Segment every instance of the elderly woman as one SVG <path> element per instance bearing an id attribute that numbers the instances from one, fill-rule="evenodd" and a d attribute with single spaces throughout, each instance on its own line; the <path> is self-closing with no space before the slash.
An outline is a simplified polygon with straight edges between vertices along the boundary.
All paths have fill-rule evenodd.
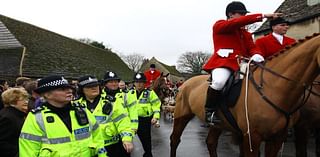
<path id="1" fill-rule="evenodd" d="M 4 104 L 4 108 L 0 111 L 0 151 L 3 157 L 4 156 L 11 157 L 18 156 L 18 141 L 20 133 L 28 108 L 28 94 L 26 90 L 22 88 L 11 88 L 2 93 L 2 99 Z"/>

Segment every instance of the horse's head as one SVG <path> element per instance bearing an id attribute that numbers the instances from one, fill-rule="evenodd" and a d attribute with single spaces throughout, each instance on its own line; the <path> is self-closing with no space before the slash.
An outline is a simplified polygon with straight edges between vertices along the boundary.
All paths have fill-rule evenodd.
<path id="1" fill-rule="evenodd" d="M 164 76 L 163 71 L 160 76 L 155 80 L 152 86 L 152 88 L 156 93 L 162 102 L 164 99 L 164 98 L 168 96 L 170 89 L 167 85 L 168 81 L 169 81 L 168 79 L 169 73 L 165 75 Z"/>

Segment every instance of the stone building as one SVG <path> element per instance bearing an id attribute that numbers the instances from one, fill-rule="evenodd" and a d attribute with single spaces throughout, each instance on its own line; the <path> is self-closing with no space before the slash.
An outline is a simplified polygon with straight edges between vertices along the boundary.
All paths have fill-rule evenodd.
<path id="1" fill-rule="evenodd" d="M 292 38 L 299 39 L 303 38 L 306 36 L 311 35 L 314 33 L 319 33 L 320 31 L 320 0 L 286 0 L 273 12 L 279 12 L 284 14 L 284 18 L 289 21 L 291 22 L 290 27 L 288 31 L 287 32 L 287 36 L 294 37 Z M 267 21 L 263 23 L 261 27 L 254 32 L 255 38 L 257 38 L 264 35 L 269 33 L 271 30 L 269 25 L 269 21 Z"/>

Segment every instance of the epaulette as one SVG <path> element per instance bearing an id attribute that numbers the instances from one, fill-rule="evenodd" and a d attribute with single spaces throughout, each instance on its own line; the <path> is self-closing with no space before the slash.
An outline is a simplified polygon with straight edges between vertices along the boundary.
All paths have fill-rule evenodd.
<path id="1" fill-rule="evenodd" d="M 121 91 L 124 93 L 128 93 L 130 91 L 127 89 L 122 89 Z"/>
<path id="2" fill-rule="evenodd" d="M 45 109 L 43 106 L 44 105 L 41 105 L 31 110 L 32 113 L 34 114 L 40 112 Z"/>
<path id="3" fill-rule="evenodd" d="M 115 97 L 108 95 L 107 94 L 106 99 L 109 100 L 111 102 L 115 102 L 116 101 L 116 97 Z"/>
<path id="4" fill-rule="evenodd" d="M 80 102 L 75 101 L 75 102 L 70 103 L 72 104 L 72 107 L 77 108 L 86 108 L 86 106 L 79 103 Z"/>

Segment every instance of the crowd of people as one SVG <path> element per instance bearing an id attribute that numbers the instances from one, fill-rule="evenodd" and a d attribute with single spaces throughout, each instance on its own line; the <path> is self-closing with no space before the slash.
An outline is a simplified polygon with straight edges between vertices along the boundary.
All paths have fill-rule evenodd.
<path id="1" fill-rule="evenodd" d="M 150 69 L 142 73 L 136 73 L 133 77 L 133 83 L 129 84 L 125 82 L 113 71 L 107 71 L 102 81 L 98 80 L 96 76 L 90 75 L 82 76 L 70 84 L 62 75 L 52 75 L 35 80 L 25 77 L 16 78 L 16 84 L 11 89 L 7 80 L 0 80 L 0 150 L 6 156 L 19 156 L 23 157 L 42 156 L 95 156 L 128 157 L 134 148 L 132 141 L 136 134 L 141 141 L 144 151 L 143 157 L 152 157 L 151 130 L 152 125 L 158 126 L 161 102 L 155 92 L 150 88 L 154 82 L 160 75 L 160 71 L 156 69 L 155 64 L 151 64 Z M 294 39 L 285 36 L 289 22 L 282 18 L 280 13 L 266 14 L 254 14 L 246 15 L 248 11 L 243 3 L 236 1 L 230 3 L 226 9 L 227 20 L 218 20 L 213 27 L 213 34 L 214 54 L 204 66 L 204 70 L 211 74 L 205 107 L 206 111 L 206 121 L 211 124 L 220 123 L 220 119 L 215 113 L 218 109 L 218 101 L 221 96 L 221 91 L 230 75 L 240 69 L 235 56 L 239 54 L 250 58 L 255 62 L 263 62 L 265 58 L 274 54 L 286 46 L 295 43 Z M 268 35 L 259 39 L 254 43 L 250 33 L 243 26 L 263 20 L 264 17 L 270 19 L 270 28 L 272 32 Z M 169 88 L 177 88 L 183 84 L 183 80 L 173 83 L 167 81 Z"/>
<path id="2" fill-rule="evenodd" d="M 150 88 L 145 86 L 147 79 L 144 73 L 136 73 L 133 77 L 133 86 L 129 87 L 114 71 L 107 71 L 102 81 L 99 81 L 94 75 L 87 75 L 79 77 L 77 81 L 70 83 L 62 76 L 58 75 L 52 75 L 36 80 L 24 77 L 17 78 L 15 87 L 9 87 L 7 81 L 1 79 L 1 102 L 4 106 L 0 112 L 0 149 L 7 154 L 4 156 L 24 156 L 28 157 L 35 156 L 98 156 L 121 157 L 128 157 L 134 148 L 132 140 L 136 135 L 140 140 L 144 149 L 144 157 L 152 157 L 151 130 L 152 126 L 158 127 L 159 123 L 161 102 L 155 92 Z"/>

